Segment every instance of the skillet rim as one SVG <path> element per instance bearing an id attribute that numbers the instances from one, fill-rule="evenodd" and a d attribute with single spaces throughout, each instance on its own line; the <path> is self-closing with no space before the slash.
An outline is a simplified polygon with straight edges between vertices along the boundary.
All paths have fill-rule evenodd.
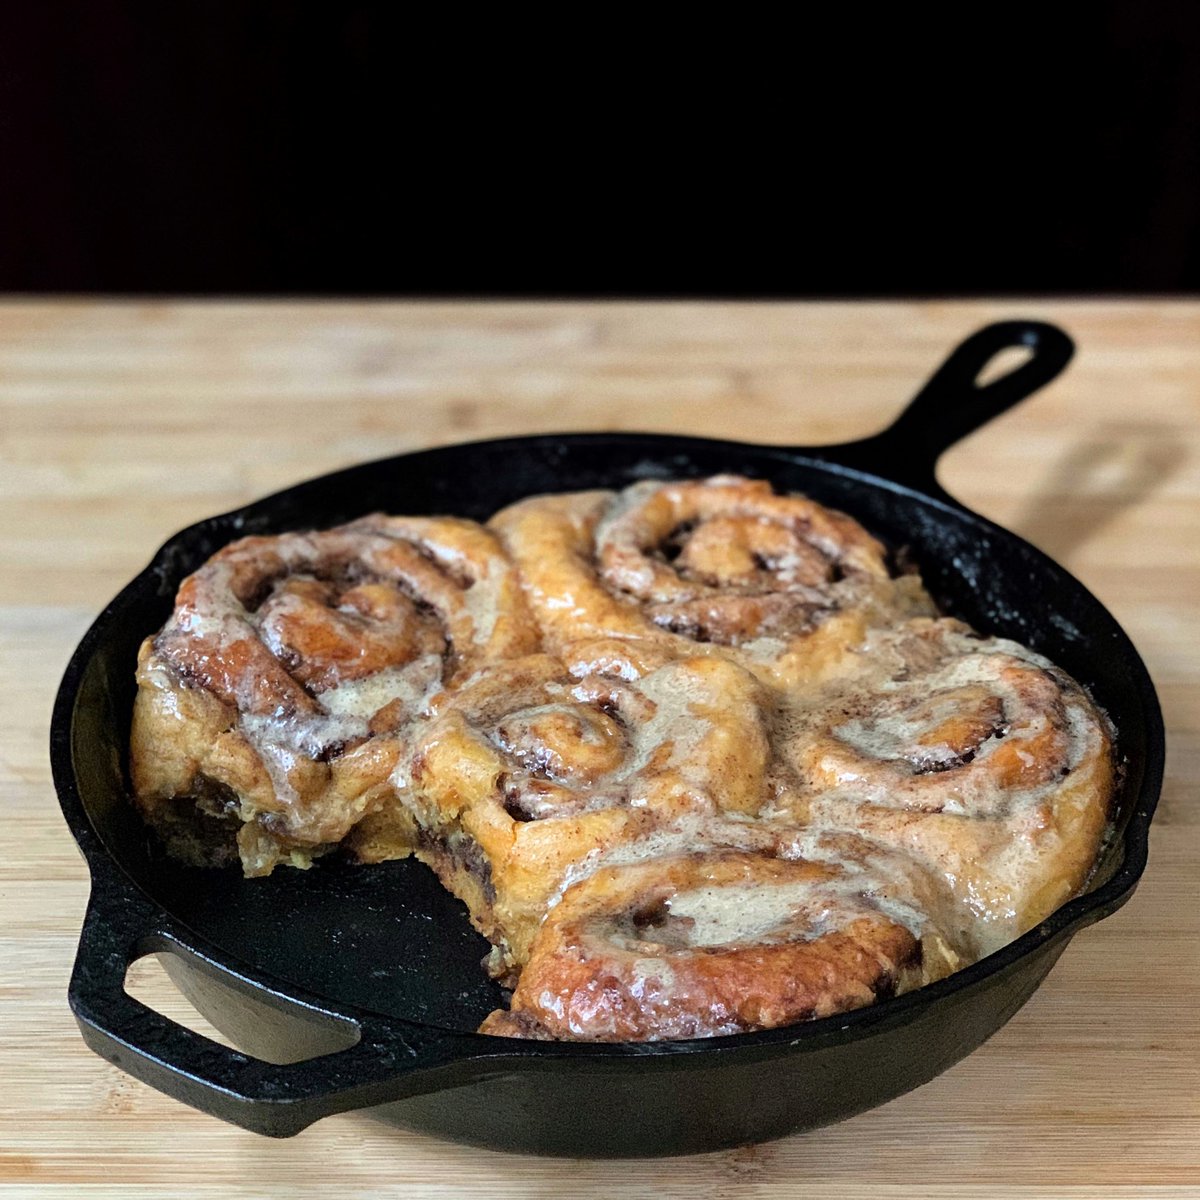
<path id="1" fill-rule="evenodd" d="M 1117 911 L 1132 895 L 1147 865 L 1149 828 L 1161 790 L 1165 751 L 1161 706 L 1145 664 L 1123 627 L 1084 584 L 1039 548 L 947 495 L 931 474 L 924 488 L 843 460 L 871 441 L 798 448 L 674 434 L 611 431 L 531 434 L 444 444 L 351 465 L 302 481 L 231 510 L 198 521 L 167 538 L 146 566 L 115 595 L 91 624 L 71 656 L 55 699 L 51 728 L 51 770 L 65 819 L 88 863 L 94 889 L 116 878 L 154 908 L 167 939 L 236 979 L 307 1009 L 348 1019 L 360 1026 L 411 1028 L 453 1039 L 461 1059 L 530 1058 L 675 1059 L 708 1051 L 745 1051 L 856 1039 L 905 1023 L 908 1015 L 997 978 L 1021 961 Z M 177 551 L 220 529 L 236 538 L 256 531 L 246 526 L 314 486 L 326 487 L 360 473 L 379 472 L 415 458 L 462 451 L 571 444 L 597 446 L 643 447 L 685 453 L 689 446 L 776 460 L 783 465 L 845 476 L 858 487 L 899 494 L 940 511 L 939 517 L 962 521 L 1031 555 L 1038 568 L 1063 574 L 1118 636 L 1117 649 L 1130 669 L 1142 712 L 1145 755 L 1136 795 L 1128 797 L 1129 811 L 1114 839 L 1121 841 L 1121 858 L 1108 880 L 1063 904 L 1038 925 L 1004 947 L 933 984 L 841 1014 L 763 1031 L 672 1041 L 607 1043 L 535 1041 L 480 1034 L 328 1000 L 228 954 L 173 914 L 135 879 L 110 851 L 82 801 L 74 766 L 74 716 L 84 675 L 105 635 L 113 628 L 125 599 L 166 574 Z M 1107 843 L 1096 859 L 1115 851 Z"/>

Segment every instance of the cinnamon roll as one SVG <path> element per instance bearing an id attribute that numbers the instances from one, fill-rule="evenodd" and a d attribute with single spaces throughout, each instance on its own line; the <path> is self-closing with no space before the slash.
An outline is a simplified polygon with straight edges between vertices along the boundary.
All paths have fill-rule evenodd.
<path id="1" fill-rule="evenodd" d="M 835 860 L 821 862 L 721 850 L 599 870 L 567 891 L 542 924 L 508 1010 L 491 1014 L 481 1031 L 512 1036 L 602 1041 L 654 1040 L 703 1037 L 756 1030 L 838 1013 L 925 982 L 921 937 L 930 920 L 909 904 L 872 893 L 862 874 Z"/>
<path id="2" fill-rule="evenodd" d="M 952 880 L 963 907 L 972 913 L 978 952 L 988 953 L 1038 922 L 1080 887 L 1093 862 L 1114 784 L 1111 734 L 1106 720 L 1080 686 L 1039 656 L 1011 641 L 980 638 L 955 620 L 920 621 L 878 637 L 860 672 L 819 703 L 799 706 L 786 749 L 802 781 L 792 812 L 807 826 L 829 823 L 864 832 L 914 853 Z"/>
<path id="3" fill-rule="evenodd" d="M 432 866 L 449 889 L 466 902 L 476 926 L 500 948 L 492 964 L 505 972 L 521 965 L 540 921 L 566 880 L 613 856 L 659 853 L 667 843 L 692 844 L 740 834 L 715 832 L 753 817 L 768 799 L 767 772 L 770 750 L 759 682 L 734 664 L 707 658 L 682 659 L 642 672 L 640 665 L 599 645 L 581 650 L 573 675 L 553 656 L 537 655 L 481 670 L 462 686 L 444 694 L 412 740 L 393 777 L 401 808 L 410 813 L 418 831 L 417 855 Z"/>
<path id="4" fill-rule="evenodd" d="M 583 639 L 602 637 L 648 640 L 677 653 L 714 653 L 731 657 L 770 682 L 809 681 L 831 670 L 871 626 L 899 615 L 934 611 L 915 577 L 891 578 L 883 547 L 852 519 L 798 495 L 776 495 L 767 483 L 730 475 L 694 481 L 637 483 L 620 493 L 592 492 L 536 497 L 508 507 L 491 520 L 518 564 L 533 606 L 551 647 L 561 650 Z"/>
<path id="5" fill-rule="evenodd" d="M 303 867 L 391 797 L 387 779 L 396 764 L 399 732 L 442 687 L 487 662 L 534 650 L 539 640 L 514 571 L 494 536 L 472 522 L 454 519 L 390 518 L 375 515 L 329 531 L 245 538 L 224 548 L 181 584 L 173 614 L 160 633 L 141 646 L 132 734 L 131 773 L 137 805 L 178 857 L 201 863 L 240 858 L 247 874 L 267 874 L 279 860 Z"/>

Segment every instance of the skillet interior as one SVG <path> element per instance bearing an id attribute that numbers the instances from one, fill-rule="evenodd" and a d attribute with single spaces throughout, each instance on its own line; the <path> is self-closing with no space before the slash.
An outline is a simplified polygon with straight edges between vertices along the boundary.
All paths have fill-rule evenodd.
<path id="1" fill-rule="evenodd" d="M 768 479 L 779 489 L 799 491 L 854 516 L 893 548 L 907 547 L 940 605 L 986 632 L 1015 638 L 1051 658 L 1087 686 L 1116 724 L 1126 772 L 1115 823 L 1123 831 L 1134 813 L 1156 728 L 1152 694 L 1136 654 L 1111 616 L 1079 583 L 1034 548 L 958 507 L 804 453 L 695 439 L 618 434 L 524 438 L 443 448 L 364 465 L 308 483 L 178 534 L 107 610 L 92 632 L 71 728 L 72 757 L 86 814 L 110 854 L 149 897 L 218 950 L 222 960 L 329 1002 L 467 1032 L 501 999 L 478 965 L 488 945 L 469 928 L 464 912 L 424 867 L 411 861 L 363 868 L 328 859 L 307 873 L 281 868 L 266 879 L 243 881 L 236 871 L 195 871 L 163 860 L 126 799 L 125 762 L 137 645 L 167 618 L 178 582 L 219 547 L 239 535 L 332 525 L 372 511 L 448 513 L 483 519 L 510 501 L 539 492 L 625 485 L 643 478 L 691 477 L 730 471 Z M 1144 859 L 1144 830 L 1140 827 L 1127 862 L 1124 832 L 1110 841 L 1092 885 L 1093 893 L 1118 871 L 1135 879 Z M 1076 917 L 1113 909 L 1120 897 L 1115 886 L 1069 905 Z"/>

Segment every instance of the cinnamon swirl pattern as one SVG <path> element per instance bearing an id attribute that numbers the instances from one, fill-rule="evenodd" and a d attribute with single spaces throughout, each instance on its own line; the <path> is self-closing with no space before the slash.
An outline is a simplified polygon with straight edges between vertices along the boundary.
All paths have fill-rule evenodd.
<path id="1" fill-rule="evenodd" d="M 266 874 L 280 860 L 301 866 L 342 839 L 391 794 L 385 783 L 396 762 L 400 732 L 441 687 L 485 664 L 536 648 L 538 636 L 523 601 L 517 577 L 492 535 L 471 522 L 454 519 L 404 519 L 374 516 L 326 532 L 240 539 L 219 552 L 181 585 L 172 619 L 140 649 L 130 769 L 138 805 L 177 856 L 201 863 L 239 855 L 247 874 Z"/>
<path id="2" fill-rule="evenodd" d="M 680 659 L 642 674 L 628 662 L 576 678 L 554 657 L 538 654 L 481 673 L 457 691 L 445 693 L 430 720 L 416 733 L 393 778 L 423 832 L 416 852 L 470 908 L 478 925 L 497 946 L 492 967 L 506 974 L 523 963 L 540 922 L 557 891 L 579 871 L 615 855 L 656 851 L 667 843 L 753 838 L 753 831 L 732 829 L 735 821 L 752 817 L 765 800 L 770 748 L 759 683 L 735 664 L 705 658 Z"/>
<path id="3" fill-rule="evenodd" d="M 894 992 L 910 971 L 919 975 L 920 943 L 907 926 L 882 912 L 842 868 L 726 850 L 599 870 L 570 889 L 545 919 L 529 964 L 521 974 L 510 1012 L 493 1014 L 484 1025 L 485 1032 L 614 1041 L 707 1036 L 771 1027 L 842 1011 Z"/>
<path id="4" fill-rule="evenodd" d="M 531 498 L 500 512 L 491 522 L 519 565 L 532 605 L 552 647 L 562 650 L 584 639 L 605 636 L 647 641 L 669 652 L 697 652 L 696 647 L 734 659 L 772 683 L 809 681 L 834 668 L 870 626 L 934 609 L 915 579 L 890 577 L 883 547 L 853 520 L 797 495 L 777 496 L 766 483 L 730 476 L 718 476 L 699 481 L 637 484 L 620 493 L 591 492 Z"/>
<path id="5" fill-rule="evenodd" d="M 489 1015 L 481 1031 L 504 1036 L 612 1041 L 717 1036 L 827 1016 L 938 979 L 1020 935 L 1081 888 L 1096 858 L 1116 780 L 1112 730 L 1081 687 L 1036 653 L 939 616 L 916 575 L 894 573 L 884 547 L 849 517 L 747 478 L 719 478 L 531 498 L 498 513 L 486 527 L 454 518 L 371 517 L 325 532 L 242 539 L 221 551 L 182 584 L 171 620 L 141 647 L 131 753 L 135 802 L 175 856 L 194 863 L 239 862 L 253 876 L 339 848 L 366 863 L 415 853 L 460 900 L 494 948 L 486 967 L 513 991 L 510 1008 Z"/>
<path id="6" fill-rule="evenodd" d="M 780 740 L 800 775 L 792 810 L 804 823 L 853 828 L 902 848 L 950 880 L 970 924 L 977 954 L 989 953 L 1036 924 L 1079 889 L 1093 863 L 1115 784 L 1111 732 L 1083 689 L 1046 660 L 1012 641 L 980 638 L 956 620 L 919 620 L 878 637 L 866 654 L 866 674 L 830 690 L 821 706 L 795 706 L 789 738 Z"/>

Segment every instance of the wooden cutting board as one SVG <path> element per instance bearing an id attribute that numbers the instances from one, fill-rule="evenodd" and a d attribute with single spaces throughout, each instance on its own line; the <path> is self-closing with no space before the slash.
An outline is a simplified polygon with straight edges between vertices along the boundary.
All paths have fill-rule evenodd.
<path id="1" fill-rule="evenodd" d="M 0 1193 L 64 1198 L 143 1195 L 460 1196 L 872 1197 L 1200 1196 L 1200 450 L 1200 303 L 953 303 L 846 305 L 115 304 L 49 303 L 0 305 L 0 803 L 8 838 L 0 862 Z M 442 442 L 545 430 L 643 428 L 798 444 L 848 439 L 882 427 L 955 342 L 982 323 L 1009 316 L 1048 317 L 1075 335 L 1081 351 L 1065 378 L 948 454 L 941 477 L 953 494 L 1057 556 L 1110 606 L 1138 644 L 1160 689 L 1169 731 L 1167 778 L 1145 883 L 1123 912 L 1077 938 L 1033 1001 L 983 1049 L 919 1091 L 835 1127 L 767 1145 L 688 1159 L 615 1163 L 543 1160 L 478 1151 L 391 1129 L 360 1113 L 334 1117 L 283 1143 L 220 1124 L 142 1086 L 84 1049 L 64 997 L 87 890 L 86 871 L 56 807 L 46 750 L 50 703 L 66 658 L 95 613 L 175 529 L 285 485 L 357 461 Z M 148 967 L 138 970 L 138 992 L 175 1016 L 187 1008 Z"/>

